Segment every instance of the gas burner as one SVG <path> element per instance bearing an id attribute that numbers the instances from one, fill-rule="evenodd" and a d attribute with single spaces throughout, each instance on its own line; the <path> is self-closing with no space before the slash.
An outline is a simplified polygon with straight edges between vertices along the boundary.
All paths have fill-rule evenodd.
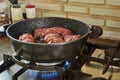
<path id="1" fill-rule="evenodd" d="M 108 80 L 106 78 L 100 77 L 96 77 L 96 78 L 91 79 L 93 80 Z"/>
<path id="2" fill-rule="evenodd" d="M 20 66 L 23 67 L 15 73 L 12 77 L 13 80 L 18 80 L 18 77 L 22 75 L 23 74 L 25 73 L 23 72 L 29 72 L 25 74 L 26 77 L 24 77 L 25 80 L 28 79 L 27 77 L 29 76 L 29 78 L 30 78 L 38 78 L 34 80 L 74 80 L 72 76 L 73 75 L 75 76 L 76 75 L 80 76 L 79 75 L 86 77 L 87 76 L 92 76 L 92 75 L 78 71 L 71 70 L 73 69 L 70 67 L 74 67 L 73 66 L 71 62 L 66 60 L 67 61 L 62 62 L 61 64 L 49 66 L 47 65 L 48 66 L 42 65 L 37 65 L 35 62 L 35 64 L 28 61 L 19 59 L 17 56 L 5 55 L 4 56 L 4 60 L 5 60 L 3 64 L 1 66 L 2 69 L 0 69 L 0 73 L 1 72 L 4 70 L 9 68 L 15 63 Z M 7 67 L 5 62 L 8 62 L 6 63 L 11 65 L 7 65 Z M 69 75 L 69 79 L 68 77 Z"/>

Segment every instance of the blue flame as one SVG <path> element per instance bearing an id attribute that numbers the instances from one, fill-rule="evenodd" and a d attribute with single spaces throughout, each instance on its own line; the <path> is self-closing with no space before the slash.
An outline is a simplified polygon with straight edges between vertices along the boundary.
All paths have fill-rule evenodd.
<path id="1" fill-rule="evenodd" d="M 38 74 L 37 73 L 32 71 L 31 69 L 29 72 L 29 75 L 32 77 L 36 77 Z"/>
<path id="2" fill-rule="evenodd" d="M 71 63 L 69 61 L 65 61 L 62 68 L 63 70 L 63 74 L 66 70 L 66 69 L 70 68 Z"/>
<path id="3" fill-rule="evenodd" d="M 60 66 L 61 68 L 62 66 L 62 72 L 64 73 L 59 72 L 56 70 L 51 72 L 47 71 L 43 71 L 38 73 L 35 73 L 32 71 L 29 73 L 31 77 L 32 75 L 33 79 L 32 77 L 31 80 L 36 80 L 34 78 L 37 77 L 38 79 L 37 80 L 59 80 L 59 76 L 62 74 L 64 74 L 67 69 L 71 67 L 71 63 L 68 61 L 63 62 Z M 35 77 L 33 77 L 33 76 L 34 76 Z"/>
<path id="4" fill-rule="evenodd" d="M 50 73 L 43 72 L 41 75 L 41 80 L 57 80 L 58 76 L 58 72 L 54 71 L 55 72 L 48 72 Z"/>
<path id="5" fill-rule="evenodd" d="M 69 61 L 65 61 L 65 65 L 64 66 L 69 68 L 70 66 L 70 62 Z"/>

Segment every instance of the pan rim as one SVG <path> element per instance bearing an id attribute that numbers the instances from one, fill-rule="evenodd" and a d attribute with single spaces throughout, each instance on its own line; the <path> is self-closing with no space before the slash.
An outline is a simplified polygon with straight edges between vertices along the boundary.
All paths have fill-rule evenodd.
<path id="1" fill-rule="evenodd" d="M 24 44 L 37 45 L 45 45 L 49 46 L 47 45 L 51 46 L 55 45 L 54 46 L 60 45 L 64 45 L 72 43 L 79 41 L 79 40 L 84 38 L 85 37 L 90 33 L 90 29 L 87 24 L 83 22 L 78 20 L 69 18 L 55 17 L 42 17 L 40 18 L 32 18 L 35 19 L 39 19 L 43 18 L 41 19 L 46 18 L 57 18 L 64 19 L 68 19 L 81 22 L 82 23 L 85 25 L 86 25 L 86 26 L 88 30 L 87 32 L 78 39 L 66 42 L 54 43 L 50 44 L 46 43 L 37 43 L 27 42 L 21 41 L 9 35 L 8 30 L 14 25 L 20 22 L 22 22 L 26 20 L 19 21 L 9 26 L 6 30 L 6 34 L 10 39 Z M 30 19 L 26 19 L 29 20 L 30 20 Z M 33 19 L 31 19 L 31 20 L 32 20 Z"/>

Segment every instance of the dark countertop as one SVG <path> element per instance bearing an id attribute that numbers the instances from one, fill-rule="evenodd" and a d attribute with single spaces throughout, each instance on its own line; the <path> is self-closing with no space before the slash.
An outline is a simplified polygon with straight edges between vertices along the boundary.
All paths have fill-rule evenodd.
<path id="1" fill-rule="evenodd" d="M 0 62 L 3 58 L 3 54 L 11 54 L 12 52 L 9 41 L 10 40 L 6 37 L 1 37 L 0 40 Z"/>

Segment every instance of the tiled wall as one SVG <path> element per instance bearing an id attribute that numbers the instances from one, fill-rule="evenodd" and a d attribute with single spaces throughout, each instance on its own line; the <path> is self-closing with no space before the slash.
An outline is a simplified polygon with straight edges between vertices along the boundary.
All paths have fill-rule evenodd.
<path id="1" fill-rule="evenodd" d="M 120 0 L 20 0 L 22 1 L 33 4 L 35 4 L 37 9 L 37 17 L 45 17 L 49 16 L 64 17 L 76 19 L 84 22 L 90 25 L 96 25 L 100 26 L 104 29 L 104 33 L 102 37 L 104 37 L 120 39 Z"/>

